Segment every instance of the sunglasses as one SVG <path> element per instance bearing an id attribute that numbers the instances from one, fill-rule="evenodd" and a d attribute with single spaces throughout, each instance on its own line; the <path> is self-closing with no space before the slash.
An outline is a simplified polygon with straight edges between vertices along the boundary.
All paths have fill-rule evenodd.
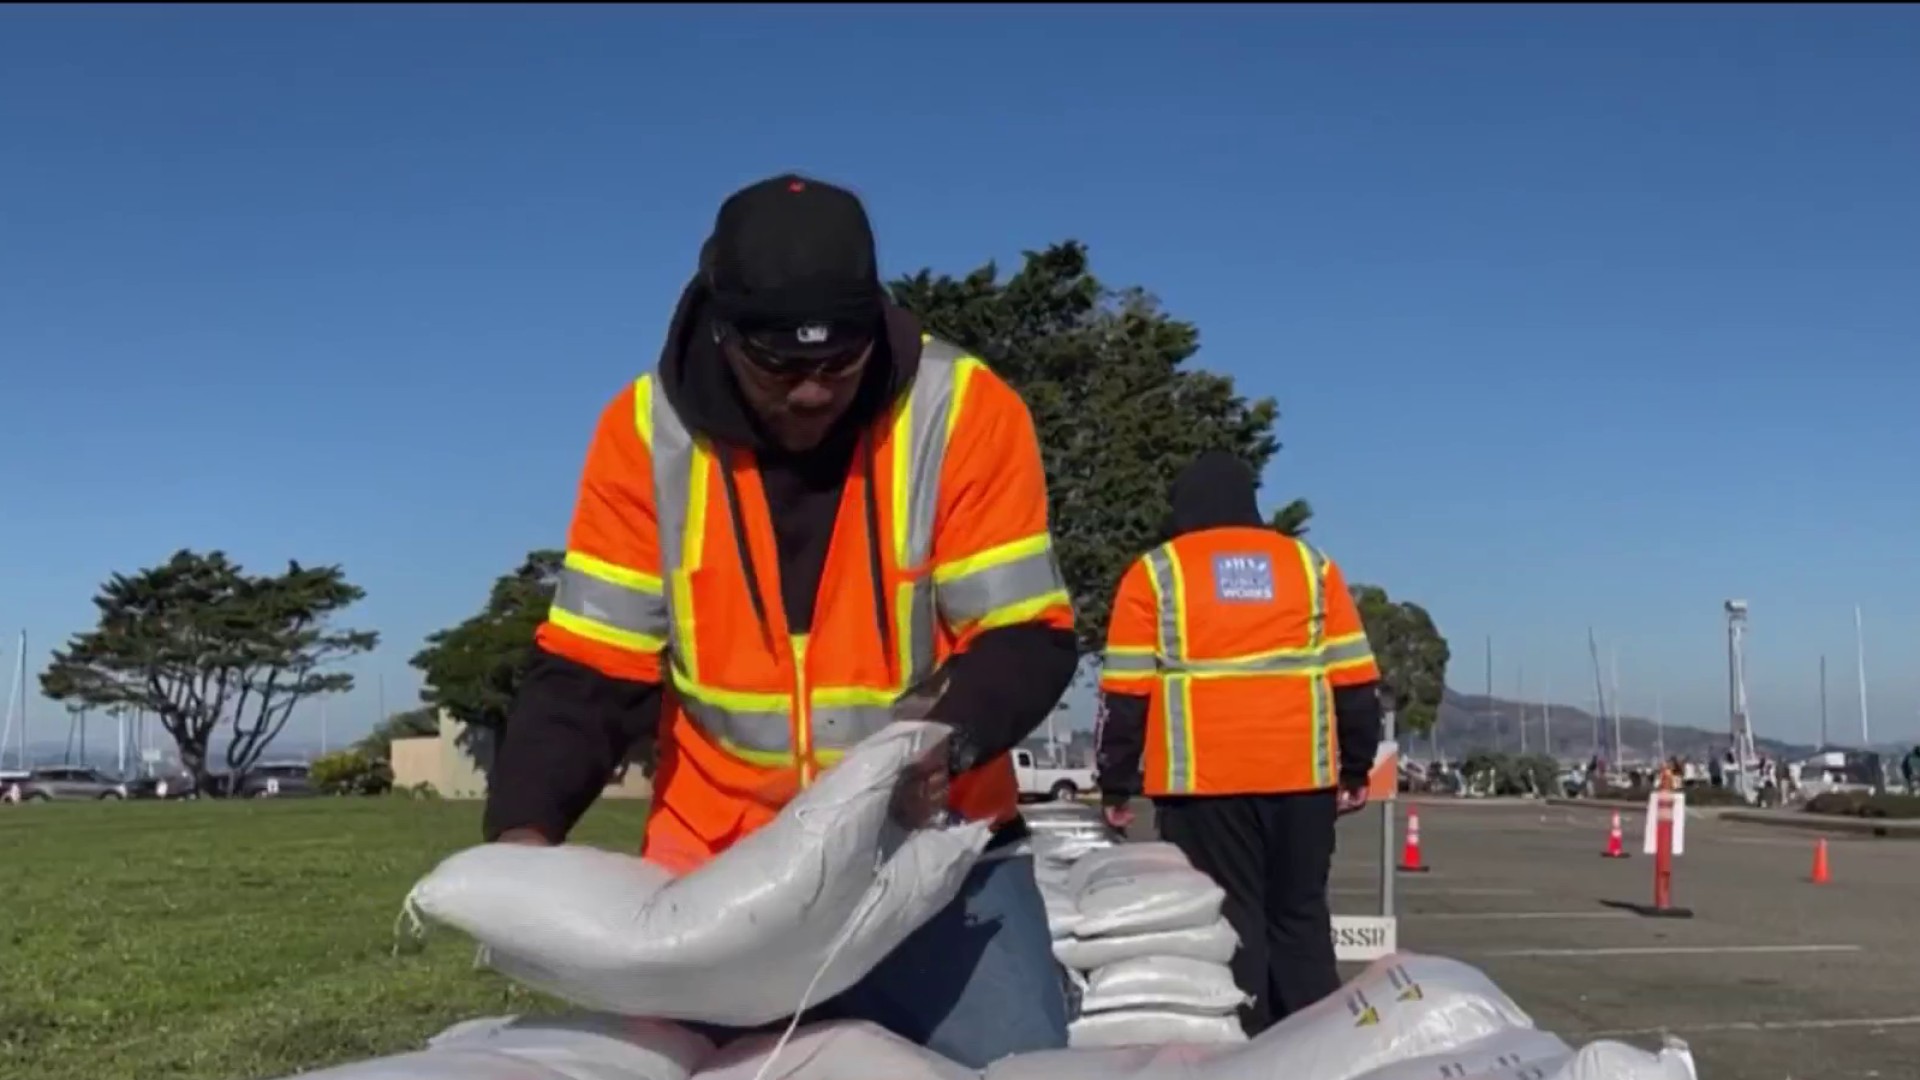
<path id="1" fill-rule="evenodd" d="M 794 356 L 770 347 L 730 328 L 718 328 L 717 335 L 721 341 L 756 371 L 772 377 L 797 381 L 808 378 L 835 379 L 852 375 L 862 366 L 870 350 L 871 341 L 857 341 L 841 351 L 823 356 Z"/>

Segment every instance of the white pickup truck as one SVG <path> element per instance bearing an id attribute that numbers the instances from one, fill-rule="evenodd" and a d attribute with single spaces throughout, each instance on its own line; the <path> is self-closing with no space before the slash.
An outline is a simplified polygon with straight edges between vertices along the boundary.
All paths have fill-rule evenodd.
<path id="1" fill-rule="evenodd" d="M 1051 763 L 1042 763 L 1030 749 L 1016 748 L 1012 753 L 1019 795 L 1024 799 L 1063 801 L 1097 790 L 1093 770 L 1058 767 Z"/>

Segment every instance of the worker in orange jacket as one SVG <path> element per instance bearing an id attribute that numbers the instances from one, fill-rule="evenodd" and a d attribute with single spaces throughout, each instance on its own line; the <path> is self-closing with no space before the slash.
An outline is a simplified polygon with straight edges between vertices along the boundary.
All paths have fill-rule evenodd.
<path id="1" fill-rule="evenodd" d="M 1043 721 L 1070 682 L 1077 661 L 1070 603 L 1051 547 L 1044 471 L 1031 415 L 1015 392 L 978 359 L 928 334 L 882 290 L 867 213 L 851 192 L 790 174 L 752 185 L 727 199 L 674 315 L 658 367 L 620 391 L 602 413 L 588 451 L 557 590 L 497 755 L 484 822 L 488 839 L 541 844 L 561 843 L 633 745 L 654 734 L 660 755 L 642 854 L 679 871 L 692 870 L 760 827 L 855 744 L 893 720 L 912 689 L 911 714 L 948 725 L 944 754 L 903 785 L 896 811 L 913 827 L 946 810 L 996 826 L 987 852 L 951 908 L 915 933 L 862 983 L 809 1015 L 871 1020 L 966 1065 L 1066 1044 L 1066 987 L 1052 950 L 1008 753 Z"/>
<path id="2" fill-rule="evenodd" d="M 1097 738 L 1099 778 L 1109 822 L 1122 829 L 1131 823 L 1130 800 L 1142 793 L 1152 799 L 1157 830 L 1226 891 L 1224 913 L 1241 940 L 1232 964 L 1237 984 L 1251 999 L 1241 1018 L 1250 1036 L 1339 988 L 1327 893 L 1337 816 L 1365 805 L 1370 771 L 1380 738 L 1379 671 L 1338 565 L 1310 545 L 1274 531 L 1259 514 L 1253 470 L 1229 453 L 1208 453 L 1181 472 L 1172 489 L 1171 539 L 1131 564 L 1114 599 L 1101 680 L 1105 716 Z"/>

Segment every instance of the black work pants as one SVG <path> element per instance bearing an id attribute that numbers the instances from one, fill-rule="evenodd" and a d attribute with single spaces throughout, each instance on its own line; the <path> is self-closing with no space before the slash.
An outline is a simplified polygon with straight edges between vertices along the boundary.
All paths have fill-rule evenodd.
<path id="1" fill-rule="evenodd" d="M 1328 884 L 1335 839 L 1336 791 L 1329 789 L 1294 794 L 1205 796 L 1154 799 L 1155 819 L 1161 838 L 1177 846 L 1197 868 L 1210 876 L 1226 893 L 1223 913 L 1240 938 L 1240 946 L 1231 964 L 1237 985 L 1254 1001 L 1240 1012 L 1249 1037 L 1337 990 L 1340 984 L 1332 939 Z"/>

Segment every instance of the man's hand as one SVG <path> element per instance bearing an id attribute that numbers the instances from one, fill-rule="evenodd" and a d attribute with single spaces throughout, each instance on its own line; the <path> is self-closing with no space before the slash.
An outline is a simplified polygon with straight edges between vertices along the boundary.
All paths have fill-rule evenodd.
<path id="1" fill-rule="evenodd" d="M 501 833 L 496 842 L 529 846 L 550 847 L 556 845 L 543 834 L 532 828 L 521 827 L 507 830 Z"/>
<path id="2" fill-rule="evenodd" d="M 910 765 L 904 772 L 894 791 L 891 808 L 894 820 L 907 829 L 919 829 L 935 823 L 948 808 L 950 782 L 946 741 L 942 740 L 935 748 Z"/>
<path id="3" fill-rule="evenodd" d="M 1131 799 L 1127 794 L 1119 792 L 1109 792 L 1102 795 L 1102 816 L 1108 826 L 1124 833 L 1133 823 L 1135 816 L 1131 808 Z"/>
<path id="4" fill-rule="evenodd" d="M 1344 786 L 1339 789 L 1337 797 L 1337 815 L 1346 815 L 1365 807 L 1369 800 L 1369 788 L 1365 783 L 1350 787 Z"/>

